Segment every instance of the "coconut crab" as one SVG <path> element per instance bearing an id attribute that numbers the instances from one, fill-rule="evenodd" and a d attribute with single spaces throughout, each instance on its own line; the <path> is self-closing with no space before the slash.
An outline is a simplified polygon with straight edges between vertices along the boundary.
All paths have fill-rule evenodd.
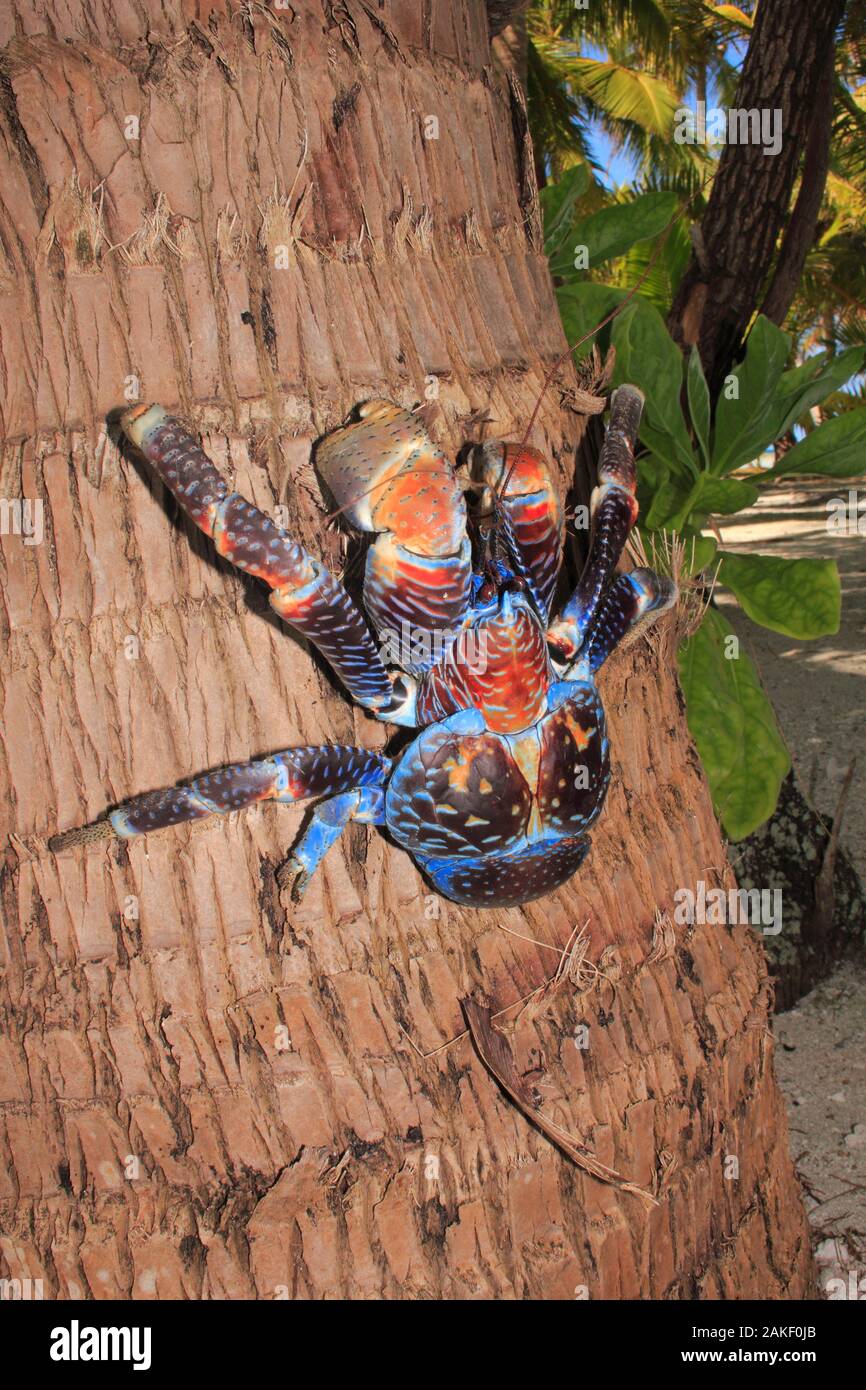
<path id="1" fill-rule="evenodd" d="M 296 899 L 350 820 L 383 825 L 445 898 L 476 907 L 507 907 L 542 896 L 572 877 L 591 847 L 588 832 L 601 811 L 610 776 L 609 745 L 594 676 L 626 631 L 655 619 L 677 601 L 676 584 L 645 568 L 617 575 L 616 564 L 637 515 L 634 446 L 644 399 L 636 387 L 623 385 L 614 393 L 593 496 L 589 555 L 577 586 L 554 621 L 548 621 L 564 546 L 563 510 L 541 454 L 525 445 L 490 441 L 472 451 L 471 478 L 482 505 L 470 540 L 466 499 L 456 473 L 416 416 L 385 400 L 361 405 L 355 419 L 325 437 L 316 452 L 317 467 L 351 525 L 375 537 L 367 552 L 362 611 L 322 563 L 231 488 L 183 424 L 157 405 L 133 407 L 122 416 L 122 429 L 221 555 L 268 584 L 276 613 L 317 647 L 354 700 L 383 722 L 421 730 L 396 756 L 345 746 L 298 747 L 213 771 L 182 785 L 136 796 L 93 825 L 53 837 L 54 851 L 110 834 L 126 838 L 264 801 L 318 801 L 281 874 Z"/>

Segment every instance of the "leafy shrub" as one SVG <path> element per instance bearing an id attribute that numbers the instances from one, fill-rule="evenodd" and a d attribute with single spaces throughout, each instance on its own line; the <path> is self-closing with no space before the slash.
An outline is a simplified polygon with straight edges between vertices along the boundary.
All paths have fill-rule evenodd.
<path id="1" fill-rule="evenodd" d="M 613 384 L 634 382 L 646 395 L 638 458 L 640 528 L 651 563 L 663 569 L 672 534 L 685 539 L 690 575 L 713 568 L 752 621 L 797 639 L 812 639 L 837 632 L 840 620 L 840 582 L 835 562 L 827 559 L 788 559 L 760 554 L 725 553 L 705 530 L 713 517 L 728 517 L 754 504 L 771 479 L 797 475 L 856 476 L 866 469 L 866 405 L 850 409 L 813 428 L 765 469 L 756 465 L 762 453 L 863 368 L 866 346 L 854 346 L 836 355 L 823 351 L 790 368 L 792 338 L 759 314 L 749 335 L 745 356 L 729 375 L 714 411 L 697 349 L 685 358 L 670 336 L 658 307 L 641 294 L 634 294 L 607 330 L 616 352 Z M 790 759 L 772 709 L 750 659 L 740 652 L 720 611 L 709 607 L 698 630 L 680 646 L 679 662 L 690 728 L 705 767 L 718 816 L 731 840 L 743 838 L 772 815 Z M 592 271 L 668 228 L 676 214 L 676 195 L 649 192 L 582 216 L 578 210 L 586 176 L 580 165 L 542 193 L 546 250 L 556 282 L 559 307 L 569 342 L 576 343 L 630 296 L 622 286 L 585 277 L 586 250 Z"/>

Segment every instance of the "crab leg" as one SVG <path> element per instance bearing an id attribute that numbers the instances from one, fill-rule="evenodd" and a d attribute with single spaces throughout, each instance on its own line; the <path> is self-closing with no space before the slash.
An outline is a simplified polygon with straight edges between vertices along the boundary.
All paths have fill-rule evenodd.
<path id="1" fill-rule="evenodd" d="M 564 527 L 562 507 L 542 454 L 528 446 L 492 439 L 475 451 L 473 461 L 473 480 L 483 486 L 481 508 L 485 513 L 493 509 L 497 527 L 515 573 L 525 581 L 539 616 L 546 622 L 561 562 Z"/>
<path id="2" fill-rule="evenodd" d="M 278 876 L 281 887 L 290 887 L 293 899 L 299 902 L 305 891 L 308 883 L 329 849 L 339 838 L 351 820 L 381 825 L 385 819 L 385 793 L 381 787 L 365 787 L 332 798 L 315 807 L 309 824 L 286 862 L 282 865 Z"/>
<path id="3" fill-rule="evenodd" d="M 591 500 L 592 527 L 589 555 L 578 585 L 556 621 L 549 626 L 548 641 L 556 656 L 563 660 L 573 660 L 593 622 L 603 595 L 614 573 L 626 539 L 637 517 L 636 476 L 634 449 L 644 399 L 637 387 L 622 385 L 612 395 L 609 425 L 598 463 L 599 484 L 593 492 Z"/>
<path id="4" fill-rule="evenodd" d="M 255 506 L 229 489 L 228 484 L 183 424 L 157 405 L 136 407 L 123 415 L 122 427 L 197 526 L 212 539 L 217 552 L 239 568 L 264 580 L 274 591 L 270 600 L 277 613 L 317 647 L 353 696 L 362 705 L 382 715 L 398 700 L 366 622 L 345 590 L 321 564 Z"/>
<path id="5" fill-rule="evenodd" d="M 129 800 L 96 825 L 64 832 L 51 840 L 50 847 L 54 852 L 96 838 L 94 831 L 99 826 L 101 835 L 113 833 L 122 838 L 129 838 L 212 814 L 225 814 L 267 800 L 285 803 L 361 790 L 382 788 L 390 771 L 390 760 L 378 753 L 347 746 L 329 745 L 289 749 L 259 760 L 227 766 L 178 786 L 146 793 Z"/>
<path id="6" fill-rule="evenodd" d="M 394 662 L 416 674 L 430 668 L 440 653 L 434 638 L 460 625 L 469 604 L 471 584 L 471 549 L 466 533 L 466 509 L 462 491 L 450 462 L 432 442 L 419 419 L 388 401 L 372 400 L 360 408 L 358 420 L 336 430 L 319 444 L 315 463 L 348 521 L 359 530 L 378 533 L 367 555 L 363 601 L 380 636 L 391 643 Z"/>
<path id="7" fill-rule="evenodd" d="M 577 665 L 587 664 L 590 672 L 596 672 L 627 633 L 630 641 L 637 631 L 649 625 L 676 604 L 678 593 L 674 580 L 645 568 L 641 568 L 618 577 L 605 594 L 578 656 Z"/>

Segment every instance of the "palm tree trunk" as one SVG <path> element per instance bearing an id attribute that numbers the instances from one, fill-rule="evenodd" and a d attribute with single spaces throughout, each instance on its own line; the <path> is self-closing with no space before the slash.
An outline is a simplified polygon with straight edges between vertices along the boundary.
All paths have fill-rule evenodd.
<path id="1" fill-rule="evenodd" d="M 481 4 L 314 0 L 287 8 L 229 5 L 198 21 L 191 6 L 68 4 L 47 23 L 34 0 L 18 0 L 23 22 L 6 26 L 1 90 L 3 497 L 42 502 L 43 543 L 3 536 L 2 801 L 6 823 L 0 992 L 0 1276 L 41 1278 L 53 1298 L 791 1297 L 809 1288 L 810 1249 L 767 1032 L 770 992 L 762 950 L 748 927 L 671 925 L 676 888 L 733 881 L 681 709 L 670 627 L 613 660 L 604 680 L 616 777 L 584 871 L 560 892 L 519 912 L 464 912 L 433 896 L 402 852 L 361 827 L 346 835 L 297 908 L 279 891 L 274 874 L 299 826 L 301 811 L 277 806 L 164 833 L 108 852 L 101 844 L 52 857 L 46 838 L 133 794 L 219 764 L 299 743 L 383 743 L 384 730 L 350 707 L 324 672 L 267 612 L 265 597 L 211 556 L 153 482 L 105 442 L 105 414 L 138 394 L 187 415 L 235 484 L 338 568 L 342 557 L 308 462 L 311 442 L 364 397 L 431 398 L 431 428 L 451 450 L 482 431 L 520 435 L 551 364 L 564 346 L 540 241 L 517 89 L 491 84 L 489 38 Z M 523 1085 L 537 1087 L 541 1111 L 657 1202 L 589 1175 L 509 1101 L 472 1045 L 460 1000 L 484 994 L 498 1014 Z M 533 435 L 567 481 L 584 423 L 548 391 Z M 521 1003 L 554 974 L 574 927 L 587 923 L 591 969 L 571 967 L 545 997 Z"/>
<path id="2" fill-rule="evenodd" d="M 766 290 L 804 149 L 806 153 L 801 193 L 781 249 L 777 276 L 769 288 L 767 312 L 779 323 L 787 312 L 814 230 L 826 178 L 832 103 L 832 74 L 836 27 L 844 11 L 844 0 L 812 0 L 806 11 L 794 0 L 760 0 L 736 95 L 736 109 L 761 113 L 780 122 L 781 147 L 770 154 L 761 142 L 725 145 L 701 226 L 701 253 L 694 255 L 681 279 L 669 319 L 670 331 L 684 347 L 697 343 L 713 397 L 718 395 L 727 372 L 735 361 L 754 310 Z"/>
<path id="3" fill-rule="evenodd" d="M 761 312 L 778 325 L 783 324 L 796 294 L 807 255 L 815 240 L 819 216 L 829 170 L 835 95 L 835 43 L 829 42 L 826 49 L 823 70 L 817 76 L 811 120 L 803 161 L 800 188 L 783 237 L 771 282 L 761 306 Z"/>

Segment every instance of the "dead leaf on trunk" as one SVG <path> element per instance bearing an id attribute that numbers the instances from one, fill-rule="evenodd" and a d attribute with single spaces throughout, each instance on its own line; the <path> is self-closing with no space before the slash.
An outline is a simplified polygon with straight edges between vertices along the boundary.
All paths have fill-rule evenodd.
<path id="1" fill-rule="evenodd" d="M 472 1038 L 482 1062 L 526 1117 L 549 1138 L 552 1143 L 578 1166 L 598 1179 L 639 1197 L 649 1206 L 659 1205 L 656 1196 L 648 1190 L 626 1179 L 615 1170 L 603 1164 L 576 1139 L 544 1115 L 516 1069 L 511 1049 L 504 1035 L 493 1025 L 491 1009 L 487 1003 L 470 996 L 460 1001 Z"/>

